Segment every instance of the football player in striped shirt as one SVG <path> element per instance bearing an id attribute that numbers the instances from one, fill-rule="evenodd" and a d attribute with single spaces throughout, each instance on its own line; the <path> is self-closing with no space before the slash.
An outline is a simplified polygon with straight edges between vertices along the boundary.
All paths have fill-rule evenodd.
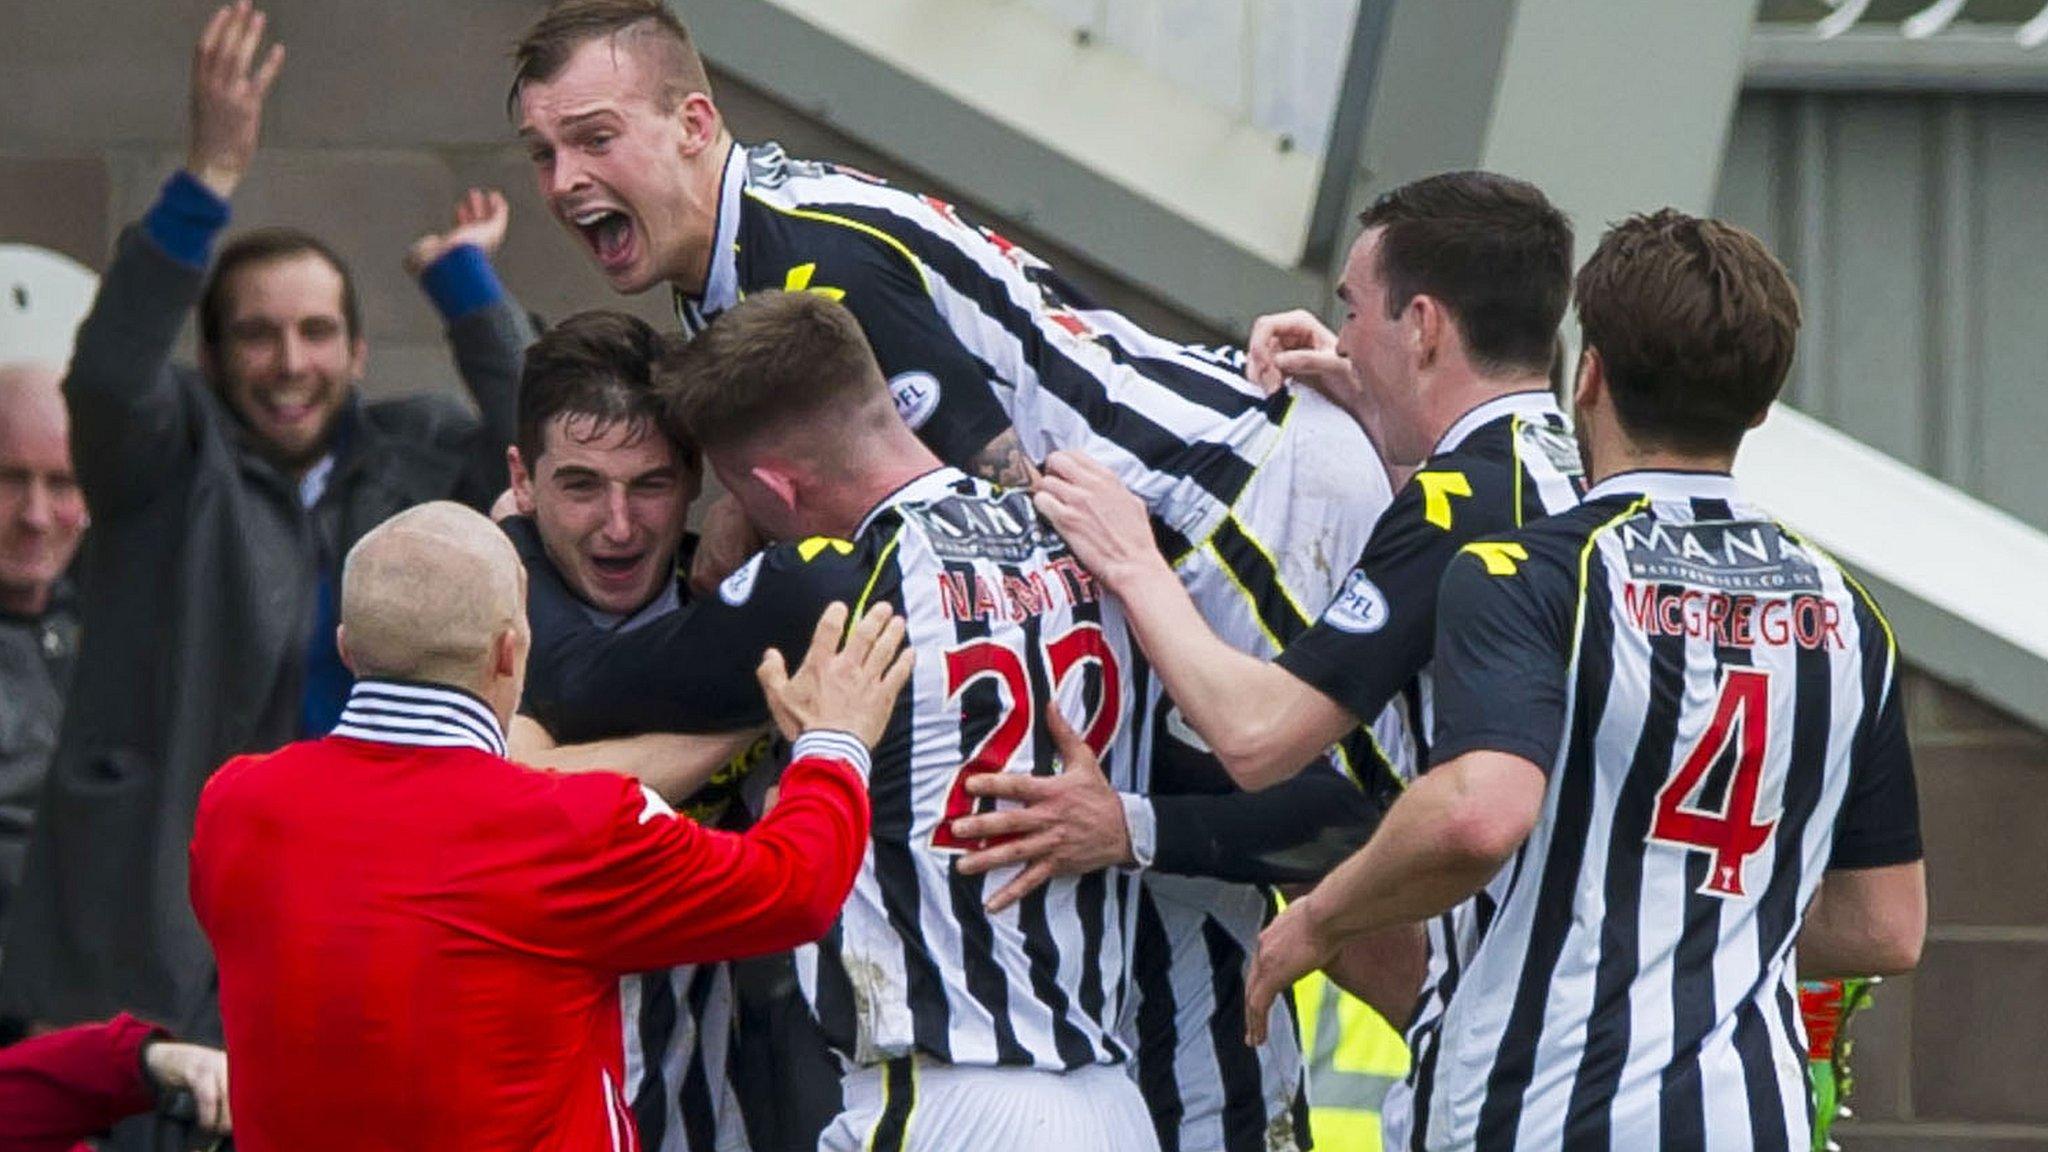
<path id="1" fill-rule="evenodd" d="M 826 603 L 889 604 L 905 622 L 918 665 L 868 778 L 877 831 L 854 895 L 828 937 L 797 958 L 804 993 L 827 1037 L 846 1062 L 845 1109 L 821 1138 L 826 1149 L 1156 1148 L 1150 1114 L 1122 1065 L 1131 1055 L 1117 1032 L 1125 1008 L 1131 878 L 1111 871 L 1062 880 L 997 913 L 986 898 L 1007 876 L 967 876 L 951 865 L 975 844 L 953 835 L 950 823 L 973 805 L 964 785 L 978 773 L 1052 773 L 1063 756 L 1100 756 L 1119 789 L 1141 789 L 1145 731 L 1130 720 L 1143 680 L 1115 608 L 1018 491 L 1006 491 L 942 465 L 901 420 L 853 316 L 813 293 L 751 295 L 690 343 L 661 371 L 673 419 L 754 518 L 783 540 L 739 568 L 714 594 L 640 630 L 586 635 L 592 675 L 574 680 L 591 699 L 570 702 L 595 723 L 628 727 L 679 714 L 726 727 L 761 704 L 735 685 L 765 649 L 794 654 Z M 531 596 L 559 594 L 535 572 Z M 737 710 L 730 717 L 711 714 L 722 697 Z"/>
<path id="2" fill-rule="evenodd" d="M 790 158 L 778 146 L 738 144 L 723 122 L 695 47 L 668 7 L 651 0 L 560 0 L 537 21 L 516 52 L 515 113 L 543 193 L 556 217 L 621 293 L 669 285 L 684 332 L 693 333 L 746 296 L 769 290 L 807 291 L 842 303 L 862 325 L 904 420 L 943 462 L 1014 487 L 1030 481 L 1033 461 L 1058 448 L 1087 449 L 1143 495 L 1180 578 L 1226 642 L 1269 656 L 1330 597 L 1342 572 L 1329 559 L 1355 556 L 1392 495 L 1369 440 L 1319 394 L 1263 393 L 1244 377 L 1241 354 L 1165 340 L 1088 301 L 1072 282 L 1012 240 L 969 223 L 946 201 L 894 187 L 845 166 Z M 1264 1152 L 1291 1122 L 1302 1076 L 1292 1027 L 1278 1028 L 1264 1052 L 1244 1052 L 1237 1027 L 1211 1028 L 1211 991 L 1222 986 L 1227 1015 L 1266 905 L 1255 891 L 1167 879 L 1147 887 L 1170 956 L 1147 969 L 1169 972 L 1171 1015 L 1167 1049 L 1144 1050 L 1159 1114 L 1176 1115 L 1188 1148 Z M 1320 768 L 1288 793 L 1298 812 L 1343 818 L 1352 843 L 1368 831 L 1389 771 L 1386 754 L 1362 739 L 1349 774 Z M 1154 776 L 1160 793 L 1200 796 L 1232 785 L 1148 684 L 1137 706 L 1163 748 L 1179 743 Z M 692 582 L 705 591 L 760 542 L 726 502 L 708 511 Z M 1366 720 L 1398 732 L 1402 717 L 1367 714 Z M 1228 934 L 1229 948 L 1207 948 L 1205 934 Z M 1322 762 L 1318 746 L 1289 768 Z M 1135 819 L 1127 835 L 1142 840 L 1148 827 Z"/>
<path id="3" fill-rule="evenodd" d="M 1879 608 L 1846 570 L 1738 492 L 1728 474 L 1743 433 L 1763 421 L 1793 358 L 1800 308 L 1786 272 L 1754 236 L 1666 209 L 1613 227 L 1577 277 L 1578 310 L 1585 341 L 1574 398 L 1594 486 L 1579 509 L 1465 547 L 1444 576 L 1436 643 L 1437 724 L 1432 767 L 1394 806 L 1370 843 L 1265 932 L 1252 978 L 1254 1003 L 1276 994 L 1354 933 L 1437 914 L 1485 887 L 1498 894 L 1416 1085 L 1416 1148 L 1799 1150 L 1813 1131 L 1795 978 L 1901 972 L 1916 964 L 1925 928 L 1925 880 L 1896 642 Z"/>
<path id="4" fill-rule="evenodd" d="M 1576 504 L 1580 469 L 1576 447 L 1548 386 L 1556 335 L 1570 291 L 1572 236 L 1569 224 L 1535 187 L 1497 174 L 1466 172 L 1430 177 L 1390 191 L 1364 213 L 1338 292 L 1348 314 L 1340 333 L 1330 334 L 1308 317 L 1284 318 L 1277 344 L 1253 340 L 1260 363 L 1325 389 L 1375 434 L 1388 461 L 1415 469 L 1317 619 L 1269 663 L 1219 637 L 1154 545 L 1143 510 L 1114 473 L 1079 454 L 1055 454 L 1040 487 L 1040 507 L 1123 603 L 1135 631 L 1176 705 L 1239 782 L 1253 788 L 1285 780 L 1322 748 L 1391 705 L 1404 711 L 1426 753 L 1438 580 L 1463 544 Z M 1340 974 L 1343 984 L 1408 1033 L 1412 1049 L 1424 1051 L 1441 1014 L 1440 988 L 1455 981 L 1476 920 L 1490 912 L 1484 894 L 1473 906 L 1431 920 L 1423 996 L 1412 983 L 1414 932 L 1400 928 L 1355 949 Z M 1390 1142 L 1406 1134 L 1405 1087 L 1398 1086 L 1381 1110 Z"/>
<path id="5" fill-rule="evenodd" d="M 647 323 L 618 312 L 585 312 L 563 319 L 527 349 L 520 382 L 517 441 L 508 453 L 517 514 L 501 522 L 526 564 L 551 570 L 575 595 L 568 607 L 580 624 L 626 632 L 677 611 L 689 597 L 676 571 L 688 505 L 699 489 L 701 470 L 697 457 L 666 434 L 649 372 L 660 338 Z M 747 1152 L 749 1135 L 729 1076 L 736 1006 L 731 966 L 716 962 L 631 975 L 621 981 L 627 1091 L 643 1146 L 651 1152 Z M 745 828 L 747 812 L 738 801 L 738 782 L 768 750 L 752 729 L 729 736 L 649 735 L 542 749 L 544 743 L 586 741 L 591 735 L 553 707 L 563 669 L 556 653 L 564 630 L 544 612 L 535 618 L 525 691 L 508 737 L 529 764 L 564 769 L 587 767 L 626 769 L 697 822 L 730 830 Z"/>

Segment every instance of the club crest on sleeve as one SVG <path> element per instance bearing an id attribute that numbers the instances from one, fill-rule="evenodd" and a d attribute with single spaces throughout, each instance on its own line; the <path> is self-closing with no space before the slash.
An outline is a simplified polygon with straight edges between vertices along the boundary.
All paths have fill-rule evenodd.
<path id="1" fill-rule="evenodd" d="M 1390 616 L 1390 607 L 1383 592 L 1362 570 L 1353 569 L 1347 577 L 1344 584 L 1323 615 L 1324 621 L 1343 631 L 1356 634 L 1373 633 L 1384 627 Z"/>
<path id="2" fill-rule="evenodd" d="M 751 596 L 765 553 L 757 553 L 719 585 L 719 596 L 726 604 L 736 607 L 743 605 Z"/>
<path id="3" fill-rule="evenodd" d="M 913 430 L 919 429 L 935 413 L 940 401 L 940 383 L 931 373 L 920 371 L 899 373 L 888 381 L 889 389 L 897 410 L 905 423 Z"/>

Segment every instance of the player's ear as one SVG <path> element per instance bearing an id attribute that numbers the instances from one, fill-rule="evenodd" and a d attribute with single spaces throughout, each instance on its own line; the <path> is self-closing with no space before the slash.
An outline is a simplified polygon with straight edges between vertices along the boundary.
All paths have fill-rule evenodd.
<path id="1" fill-rule="evenodd" d="M 529 516 L 534 515 L 533 475 L 529 470 L 517 445 L 507 447 L 507 461 L 511 493 L 516 510 L 520 515 Z"/>
<path id="2" fill-rule="evenodd" d="M 1606 391 L 1604 364 L 1597 350 L 1589 345 L 1582 349 L 1574 386 L 1573 405 L 1576 410 L 1585 411 L 1601 399 Z"/>
<path id="3" fill-rule="evenodd" d="M 797 487 L 793 476 L 777 468 L 757 464 L 749 469 L 749 476 L 772 494 L 788 510 L 795 511 L 797 499 Z"/>
<path id="4" fill-rule="evenodd" d="M 1403 311 L 1403 324 L 1406 329 L 1411 354 L 1419 367 L 1427 367 L 1434 363 L 1441 350 L 1441 344 L 1447 335 L 1446 324 L 1448 317 L 1440 302 L 1428 295 L 1416 294 Z"/>
<path id="5" fill-rule="evenodd" d="M 672 114 L 682 130 L 680 149 L 685 158 L 693 158 L 713 148 L 721 137 L 722 116 L 709 95 L 701 91 L 694 91 L 685 94 L 676 100 Z"/>
<path id="6" fill-rule="evenodd" d="M 337 625 L 335 634 L 338 655 L 344 665 L 352 675 L 361 677 L 356 668 L 355 662 L 350 654 L 346 634 L 345 625 Z"/>

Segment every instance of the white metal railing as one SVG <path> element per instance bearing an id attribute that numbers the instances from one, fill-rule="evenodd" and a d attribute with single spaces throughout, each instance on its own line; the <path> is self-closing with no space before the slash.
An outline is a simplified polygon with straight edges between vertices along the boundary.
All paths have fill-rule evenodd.
<path id="1" fill-rule="evenodd" d="M 1966 6 L 1967 0 L 1937 0 L 1899 23 L 1899 34 L 1907 40 L 1925 40 L 1937 36 L 1954 24 Z M 1811 26 L 1820 39 L 1832 39 L 1842 35 L 1861 22 L 1873 0 L 1822 0 L 1836 10 Z M 2013 30 L 2012 39 L 2022 47 L 2031 50 L 2048 43 L 2048 6 L 2044 6 L 2039 13 Z"/>

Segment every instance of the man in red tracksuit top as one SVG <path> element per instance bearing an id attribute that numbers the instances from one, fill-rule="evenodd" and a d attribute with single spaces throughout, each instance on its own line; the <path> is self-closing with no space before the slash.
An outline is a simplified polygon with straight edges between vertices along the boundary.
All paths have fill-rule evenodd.
<path id="1" fill-rule="evenodd" d="M 680 817 L 634 780 L 606 773 L 562 776 L 507 761 L 501 729 L 519 697 L 528 642 L 522 567 L 508 540 L 478 514 L 440 502 L 398 515 L 365 537 L 347 558 L 342 587 L 341 650 L 360 679 L 339 726 L 326 738 L 228 762 L 206 785 L 192 843 L 192 902 L 217 954 L 237 1146 L 246 1152 L 393 1149 L 634 1150 L 638 1145 L 625 1097 L 617 988 L 622 973 L 784 950 L 823 935 L 852 886 L 868 840 L 867 748 L 880 734 L 909 668 L 899 622 L 871 615 L 840 645 L 845 609 L 829 609 L 793 679 L 777 653 L 763 661 L 762 679 L 778 721 L 797 743 L 774 810 L 744 836 L 710 831 Z"/>

